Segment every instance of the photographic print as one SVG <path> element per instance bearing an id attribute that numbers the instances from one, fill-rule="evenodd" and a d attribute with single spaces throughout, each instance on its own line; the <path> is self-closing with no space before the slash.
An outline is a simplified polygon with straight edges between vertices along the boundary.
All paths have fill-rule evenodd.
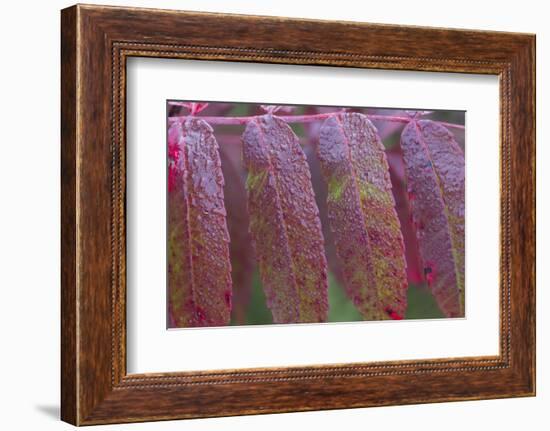
<path id="1" fill-rule="evenodd" d="M 433 110 L 190 101 L 173 100 L 167 101 L 167 328 L 175 328 L 447 318 L 465 318 L 464 264 L 465 260 L 465 112 Z"/>

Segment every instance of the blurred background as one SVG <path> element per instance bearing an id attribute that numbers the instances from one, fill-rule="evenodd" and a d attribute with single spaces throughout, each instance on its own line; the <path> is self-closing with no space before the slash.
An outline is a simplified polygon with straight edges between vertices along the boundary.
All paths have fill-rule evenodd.
<path id="1" fill-rule="evenodd" d="M 271 312 L 267 307 L 259 273 L 255 262 L 254 249 L 248 229 L 248 217 L 246 209 L 246 171 L 243 166 L 241 154 L 242 149 L 241 138 L 245 125 L 213 125 L 214 133 L 218 142 L 225 182 L 224 193 L 230 242 L 233 288 L 233 304 L 231 325 L 260 325 L 273 323 Z M 405 244 L 408 284 L 408 306 L 405 319 L 431 319 L 444 317 L 423 277 L 423 269 L 420 263 L 416 238 L 411 221 L 400 146 L 399 142 L 404 123 L 372 119 L 385 146 L 396 207 Z M 327 189 L 321 174 L 319 163 L 315 154 L 315 147 L 323 120 L 307 123 L 288 123 L 298 137 L 308 160 L 316 200 L 319 210 L 325 244 L 325 249 L 329 270 L 329 322 L 347 322 L 364 320 L 344 291 L 340 266 L 329 225 L 326 205 Z M 422 118 L 462 125 L 465 125 L 465 111 L 430 111 L 412 108 L 395 109 L 367 107 L 349 107 L 294 105 L 286 105 L 279 109 L 275 115 L 310 115 L 344 110 L 371 115 L 406 117 L 422 114 Z M 210 102 L 206 108 L 200 112 L 199 117 L 214 116 L 237 117 L 265 114 L 261 104 L 241 103 Z M 170 105 L 168 100 L 168 116 L 186 115 L 189 111 L 183 107 Z M 464 152 L 465 130 L 451 128 L 456 140 Z"/>

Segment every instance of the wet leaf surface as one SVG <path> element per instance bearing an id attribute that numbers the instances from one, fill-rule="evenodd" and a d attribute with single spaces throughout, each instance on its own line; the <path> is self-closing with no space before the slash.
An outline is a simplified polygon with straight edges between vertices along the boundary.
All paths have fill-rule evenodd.
<path id="1" fill-rule="evenodd" d="M 274 323 L 326 322 L 328 309 L 327 267 L 318 209 L 316 205 L 306 158 L 297 137 L 285 122 L 273 115 L 265 115 L 249 122 L 243 135 L 243 158 L 247 171 L 248 206 L 251 232 L 254 240 L 258 264 L 268 306 L 272 312 Z"/>
<path id="2" fill-rule="evenodd" d="M 403 319 L 407 305 L 407 281 L 403 239 L 395 206 L 384 148 L 375 128 L 365 115 L 357 113 L 346 113 L 329 117 L 320 129 L 318 154 L 325 180 L 328 186 L 327 204 L 330 224 L 337 250 L 343 269 L 342 273 L 347 294 L 366 320 Z"/>
<path id="3" fill-rule="evenodd" d="M 232 298 L 231 269 L 229 254 L 229 237 L 227 229 L 223 190 L 224 183 L 217 143 L 210 126 L 200 119 L 189 118 L 182 124 L 176 123 L 170 127 L 168 135 L 169 166 L 168 177 L 168 284 L 169 310 L 168 327 L 220 326 L 229 324 Z"/>
<path id="4" fill-rule="evenodd" d="M 465 227 L 464 221 L 465 197 L 465 170 L 464 154 L 450 131 L 440 124 L 429 120 L 410 122 L 403 130 L 401 141 L 409 199 L 418 240 L 424 275 L 443 313 L 448 317 L 464 317 L 464 249 Z"/>

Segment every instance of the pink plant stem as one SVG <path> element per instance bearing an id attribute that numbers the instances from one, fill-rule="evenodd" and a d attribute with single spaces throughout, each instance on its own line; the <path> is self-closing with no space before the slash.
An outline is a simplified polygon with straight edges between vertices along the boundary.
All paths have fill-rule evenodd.
<path id="1" fill-rule="evenodd" d="M 213 125 L 244 125 L 258 117 L 258 116 L 227 117 L 209 116 L 200 116 L 199 118 Z M 336 115 L 342 111 L 308 115 L 300 115 L 278 116 L 277 117 L 288 123 L 308 123 L 326 119 L 331 116 Z M 415 119 L 408 117 L 391 116 L 371 114 L 366 116 L 371 120 L 376 121 L 397 122 L 407 124 Z M 438 122 L 446 127 L 464 130 L 466 128 L 462 125 L 444 122 Z M 168 118 L 170 123 L 177 121 L 182 122 L 191 116 L 176 116 Z"/>

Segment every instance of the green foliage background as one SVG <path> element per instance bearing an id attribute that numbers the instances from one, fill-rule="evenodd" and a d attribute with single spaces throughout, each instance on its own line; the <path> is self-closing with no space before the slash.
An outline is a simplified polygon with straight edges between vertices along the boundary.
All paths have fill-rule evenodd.
<path id="1" fill-rule="evenodd" d="M 408 306 L 405 319 L 431 319 L 444 317 L 439 309 L 435 300 L 428 287 L 424 284 L 415 285 L 410 283 L 408 291 Z M 360 321 L 364 320 L 351 301 L 346 295 L 342 287 L 337 281 L 331 272 L 329 272 L 329 322 L 347 322 Z M 246 320 L 245 324 L 250 325 L 260 325 L 273 323 L 271 312 L 267 307 L 264 293 L 258 271 L 254 274 L 252 293 L 249 304 L 247 307 Z M 234 318 L 230 325 L 238 325 Z"/>

